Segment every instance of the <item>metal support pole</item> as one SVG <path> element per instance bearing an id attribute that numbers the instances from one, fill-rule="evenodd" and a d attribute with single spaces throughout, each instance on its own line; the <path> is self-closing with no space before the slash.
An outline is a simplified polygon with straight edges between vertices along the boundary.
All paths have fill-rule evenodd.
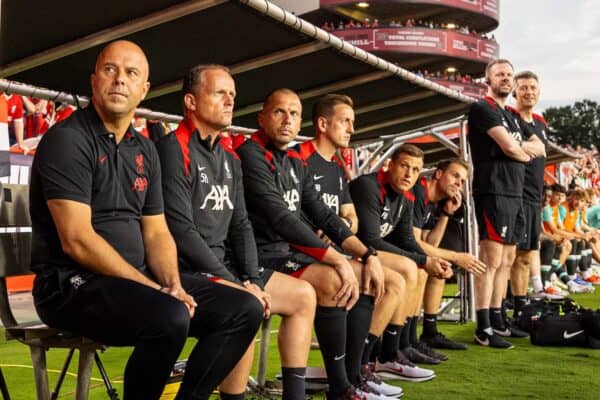
<path id="1" fill-rule="evenodd" d="M 467 241 L 467 251 L 472 254 L 478 257 L 478 237 L 476 220 L 474 217 L 474 207 L 471 189 L 472 181 L 472 172 L 470 175 L 469 184 L 465 186 L 465 221 Z M 475 300 L 474 287 L 474 279 L 472 274 L 466 272 L 462 285 L 462 289 L 468 293 L 466 300 L 468 301 L 467 314 L 469 320 L 474 321 L 476 317 L 474 301 Z M 461 158 L 472 166 L 470 150 L 468 146 L 467 137 L 466 120 L 463 119 L 460 124 L 460 142 Z"/>

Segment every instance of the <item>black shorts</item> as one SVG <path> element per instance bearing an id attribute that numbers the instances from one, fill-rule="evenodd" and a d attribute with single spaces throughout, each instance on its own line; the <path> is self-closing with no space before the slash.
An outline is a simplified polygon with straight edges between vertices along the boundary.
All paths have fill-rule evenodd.
<path id="1" fill-rule="evenodd" d="M 518 243 L 518 249 L 524 251 L 539 250 L 540 246 L 541 226 L 541 208 L 539 204 L 523 201 L 524 231 L 522 240 Z"/>
<path id="2" fill-rule="evenodd" d="M 504 244 L 518 244 L 521 240 L 524 228 L 524 220 L 522 203 L 522 199 L 518 197 L 511 197 L 495 195 L 485 195 L 474 197 L 476 215 L 480 240 L 490 240 Z"/>
<path id="3" fill-rule="evenodd" d="M 271 269 L 260 267 L 259 272 L 259 276 L 264 284 L 265 286 L 271 277 L 274 271 Z M 224 278 L 220 278 L 212 274 L 203 272 L 194 272 L 193 275 L 197 275 L 205 278 L 215 282 Z"/>
<path id="4" fill-rule="evenodd" d="M 260 257 L 259 264 L 265 271 L 272 270 L 299 278 L 309 265 L 318 263 L 320 262 L 316 259 L 303 253 L 291 251 L 288 256 L 268 257 Z"/>

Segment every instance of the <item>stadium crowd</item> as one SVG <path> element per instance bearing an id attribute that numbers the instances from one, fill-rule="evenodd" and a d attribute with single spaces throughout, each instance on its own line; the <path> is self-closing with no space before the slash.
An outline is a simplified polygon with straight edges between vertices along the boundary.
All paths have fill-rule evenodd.
<path id="1" fill-rule="evenodd" d="M 327 21 L 320 26 L 323 30 L 331 32 L 338 30 L 361 28 L 400 28 L 405 27 L 409 28 L 413 27 L 435 29 L 450 30 L 454 30 L 460 33 L 495 41 L 495 37 L 493 34 L 489 35 L 483 33 L 479 33 L 474 29 L 467 26 L 453 23 L 440 23 L 419 19 L 408 19 L 403 22 L 399 20 L 380 21 L 377 19 L 370 20 L 369 18 L 365 18 L 362 22 L 357 20 L 349 20 L 345 22 L 340 19 L 337 24 L 331 21 Z"/>
<path id="2" fill-rule="evenodd" d="M 296 145 L 302 121 L 302 102 L 293 90 L 281 87 L 268 94 L 257 117 L 260 129 L 246 139 L 220 133 L 232 123 L 236 92 L 234 77 L 224 65 L 199 65 L 186 72 L 182 87 L 183 121 L 170 133 L 149 141 L 144 122 L 133 118 L 135 110 L 149 90 L 149 67 L 143 50 L 130 41 L 116 41 L 106 46 L 98 56 L 92 76 L 92 98 L 89 106 L 60 118 L 51 102 L 22 100 L 27 112 L 13 114 L 13 122 L 31 117 L 32 134 L 42 135 L 32 166 L 30 209 L 34 236 L 31 268 L 36 274 L 33 293 L 39 317 L 50 326 L 78 333 L 112 346 L 134 346 L 124 374 L 124 399 L 158 399 L 188 335 L 199 339 L 191 353 L 177 399 L 207 399 L 217 386 L 223 400 L 243 400 L 253 357 L 253 339 L 262 320 L 274 313 L 282 316 L 278 342 L 282 369 L 283 399 L 304 399 L 306 366 L 313 327 L 319 343 L 329 383 L 328 399 L 379 400 L 402 397 L 402 388 L 383 380 L 427 381 L 436 378 L 435 370 L 418 365 L 436 365 L 449 359 L 441 350 L 466 350 L 468 346 L 443 335 L 437 322 L 445 281 L 459 270 L 474 274 L 477 316 L 474 344 L 498 348 L 514 347 L 506 338 L 527 336 L 515 323 L 529 298 L 566 296 L 567 292 L 591 292 L 600 279 L 592 261 L 600 262 L 597 151 L 572 164 L 578 175 L 586 174 L 586 187 L 543 186 L 548 126 L 533 110 L 539 97 L 539 78 L 529 70 L 515 75 L 510 61 L 494 60 L 486 69 L 488 96 L 473 104 L 469 113 L 469 140 L 474 155 L 473 166 L 458 158 L 441 161 L 430 177 L 421 177 L 425 154 L 418 146 L 406 143 L 397 148 L 382 168 L 351 180 L 338 152 L 348 146 L 356 121 L 351 97 L 330 93 L 318 99 L 311 112 L 315 139 Z M 462 193 L 471 172 L 480 241 L 480 258 L 466 252 L 462 229 L 466 208 Z M 505 308 L 509 280 L 515 313 L 509 318 Z M 516 107 L 506 107 L 506 98 L 514 92 Z M 422 334 L 416 334 L 422 317 Z M 16 131 L 15 144 L 22 146 Z"/>

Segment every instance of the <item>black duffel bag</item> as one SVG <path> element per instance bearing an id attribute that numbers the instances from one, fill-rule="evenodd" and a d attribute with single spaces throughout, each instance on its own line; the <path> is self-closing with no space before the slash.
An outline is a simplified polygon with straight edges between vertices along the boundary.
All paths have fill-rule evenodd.
<path id="1" fill-rule="evenodd" d="M 517 324 L 520 329 L 530 333 L 532 329 L 532 321 L 541 317 L 546 314 L 555 315 L 562 315 L 570 313 L 582 311 L 584 309 L 572 299 L 568 298 L 558 300 L 550 300 L 546 299 L 534 301 L 524 307 L 517 320 Z"/>
<path id="2" fill-rule="evenodd" d="M 583 316 L 581 312 L 574 312 L 561 315 L 556 315 L 551 313 L 547 313 L 531 320 L 530 340 L 532 344 L 542 346 L 567 346 L 588 347 L 588 336 L 583 321 Z"/>

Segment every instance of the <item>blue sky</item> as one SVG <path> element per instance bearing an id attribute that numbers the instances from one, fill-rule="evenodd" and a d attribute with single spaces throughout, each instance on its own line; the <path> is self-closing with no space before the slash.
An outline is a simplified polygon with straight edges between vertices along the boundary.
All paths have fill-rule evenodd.
<path id="1" fill-rule="evenodd" d="M 571 104 L 584 98 L 589 98 L 600 102 L 600 1 L 596 0 L 500 0 L 500 27 L 494 32 L 500 45 L 500 56 L 512 60 L 516 70 L 530 69 L 539 75 L 542 92 L 540 99 L 539 110 L 552 106 Z"/>

